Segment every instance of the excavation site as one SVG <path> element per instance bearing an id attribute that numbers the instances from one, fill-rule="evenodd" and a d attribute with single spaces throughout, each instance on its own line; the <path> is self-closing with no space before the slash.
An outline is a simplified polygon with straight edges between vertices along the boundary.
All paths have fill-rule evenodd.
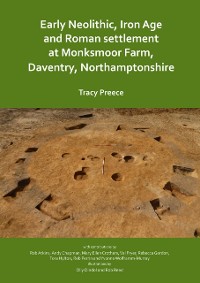
<path id="1" fill-rule="evenodd" d="M 50 109 L 35 108 L 31 109 L 0 109 L 0 238 L 187 238 L 200 237 L 200 109 L 92 109 Z"/>

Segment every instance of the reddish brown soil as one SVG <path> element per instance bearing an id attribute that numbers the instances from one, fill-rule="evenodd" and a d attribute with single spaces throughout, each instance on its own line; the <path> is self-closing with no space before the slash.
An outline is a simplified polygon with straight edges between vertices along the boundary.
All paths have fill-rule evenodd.
<path id="1" fill-rule="evenodd" d="M 0 109 L 0 237 L 198 237 L 200 228 L 200 161 L 200 109 Z"/>

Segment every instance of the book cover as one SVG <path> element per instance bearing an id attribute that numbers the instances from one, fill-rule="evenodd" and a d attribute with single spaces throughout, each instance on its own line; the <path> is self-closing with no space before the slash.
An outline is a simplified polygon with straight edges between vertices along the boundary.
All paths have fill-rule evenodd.
<path id="1" fill-rule="evenodd" d="M 131 1 L 81 1 L 69 2 L 61 0 L 55 2 L 43 0 L 29 3 L 22 1 L 2 4 L 1 15 L 2 38 L 1 43 L 0 144 L 0 219 L 1 281 L 7 283 L 17 282 L 24 283 L 65 281 L 82 282 L 102 282 L 136 280 L 142 282 L 161 282 L 198 280 L 198 265 L 200 226 L 199 218 L 200 214 L 200 107 L 198 73 L 199 49 L 198 28 L 198 2 L 193 0 L 189 2 Z"/>

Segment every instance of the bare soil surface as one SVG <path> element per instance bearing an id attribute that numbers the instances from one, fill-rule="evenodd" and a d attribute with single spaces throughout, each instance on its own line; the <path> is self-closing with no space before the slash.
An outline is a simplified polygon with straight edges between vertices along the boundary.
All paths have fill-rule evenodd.
<path id="1" fill-rule="evenodd" d="M 117 237 L 129 238 L 200 237 L 200 109 L 43 109 L 0 109 L 0 237 L 40 237 L 44 238 L 53 237 Z"/>

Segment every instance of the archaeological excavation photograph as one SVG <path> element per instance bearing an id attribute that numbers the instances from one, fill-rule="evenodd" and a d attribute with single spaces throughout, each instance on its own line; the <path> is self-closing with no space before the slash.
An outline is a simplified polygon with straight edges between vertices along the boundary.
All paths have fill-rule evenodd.
<path id="1" fill-rule="evenodd" d="M 67 109 L 44 109 L 40 108 L 18 109 L 0 109 L 0 238 L 194 238 L 200 235 L 200 109 L 163 109 L 140 108 L 100 109 L 89 108 Z"/>

